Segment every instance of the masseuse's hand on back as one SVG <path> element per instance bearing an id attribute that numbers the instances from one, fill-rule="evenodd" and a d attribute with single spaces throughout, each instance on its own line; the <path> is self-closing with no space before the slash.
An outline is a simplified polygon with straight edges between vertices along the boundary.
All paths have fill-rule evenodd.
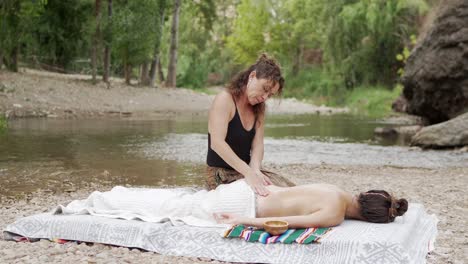
<path id="1" fill-rule="evenodd" d="M 247 164 L 237 156 L 225 140 L 227 134 L 228 124 L 235 114 L 235 106 L 231 95 L 227 92 L 222 92 L 216 96 L 212 104 L 209 115 L 208 129 L 211 137 L 211 148 L 228 164 L 238 172 L 244 175 L 246 181 L 253 189 L 258 194 L 264 196 L 269 194 L 269 192 L 265 187 L 263 178 L 257 175 L 255 171 Z"/>
<path id="2" fill-rule="evenodd" d="M 266 188 L 267 182 L 262 176 L 257 174 L 257 173 L 252 174 L 254 175 L 245 176 L 245 180 L 248 185 L 253 189 L 253 191 L 259 195 L 263 196 L 267 196 L 270 193 L 268 189 Z"/>
<path id="3" fill-rule="evenodd" d="M 266 185 L 273 185 L 273 184 L 269 177 L 265 175 L 260 171 L 257 171 L 256 174 L 263 180 L 263 184 Z"/>

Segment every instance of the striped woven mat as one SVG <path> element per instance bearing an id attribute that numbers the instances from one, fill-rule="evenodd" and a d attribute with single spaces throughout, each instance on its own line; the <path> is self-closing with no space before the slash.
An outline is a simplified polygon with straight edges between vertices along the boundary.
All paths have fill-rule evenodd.
<path id="1" fill-rule="evenodd" d="M 254 227 L 247 227 L 243 225 L 235 225 L 229 229 L 224 233 L 224 237 L 229 238 L 241 238 L 249 242 L 259 242 L 264 244 L 277 243 L 292 244 L 290 243 L 307 244 L 316 242 L 328 232 L 332 228 L 317 228 L 295 229 L 289 229 L 283 234 L 274 236 L 270 234 L 263 229 L 259 229 Z"/>

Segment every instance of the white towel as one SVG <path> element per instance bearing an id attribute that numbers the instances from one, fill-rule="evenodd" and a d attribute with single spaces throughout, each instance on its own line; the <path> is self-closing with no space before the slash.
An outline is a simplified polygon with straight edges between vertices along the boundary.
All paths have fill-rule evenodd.
<path id="1" fill-rule="evenodd" d="M 93 192 L 86 200 L 77 200 L 73 201 L 66 206 L 59 205 L 53 212 L 55 214 L 87 214 L 112 218 L 120 218 L 129 220 L 134 219 L 139 219 L 148 222 L 159 222 L 170 221 L 175 225 L 184 223 L 189 225 L 207 227 L 222 227 L 227 225 L 217 224 L 213 214 L 216 213 L 226 212 L 248 217 L 255 217 L 255 195 L 251 188 L 246 184 L 244 180 L 240 180 L 227 185 L 221 185 L 216 189 L 211 191 L 201 190 L 196 192 L 192 189 L 185 188 L 171 189 L 155 189 L 127 188 L 119 186 L 115 187 L 109 192 Z"/>

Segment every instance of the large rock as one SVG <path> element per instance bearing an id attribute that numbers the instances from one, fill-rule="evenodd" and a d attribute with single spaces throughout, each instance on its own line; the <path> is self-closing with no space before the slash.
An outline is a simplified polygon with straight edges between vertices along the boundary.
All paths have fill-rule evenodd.
<path id="1" fill-rule="evenodd" d="M 444 148 L 449 147 L 468 146 L 468 112 L 446 122 L 430 126 L 425 127 L 419 131 L 416 135 L 413 136 L 411 143 L 413 145 L 420 146 L 426 148 L 430 147 L 433 148 Z"/>
<path id="2" fill-rule="evenodd" d="M 468 110 L 468 0 L 453 0 L 443 6 L 432 27 L 424 38 L 416 47 L 408 59 L 402 79 L 404 87 L 403 94 L 408 104 L 404 110 L 410 114 L 426 117 L 432 125 L 452 118 Z"/>

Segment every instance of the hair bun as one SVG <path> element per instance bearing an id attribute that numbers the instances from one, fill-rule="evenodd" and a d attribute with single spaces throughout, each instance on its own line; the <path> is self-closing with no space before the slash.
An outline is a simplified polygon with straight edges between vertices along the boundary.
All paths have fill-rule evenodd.
<path id="1" fill-rule="evenodd" d="M 396 201 L 395 206 L 396 216 L 401 216 L 406 213 L 406 212 L 408 208 L 408 201 L 405 199 L 400 199 Z"/>
<path id="2" fill-rule="evenodd" d="M 256 65 L 261 64 L 265 64 L 269 65 L 273 67 L 276 67 L 281 68 L 278 62 L 272 57 L 271 57 L 266 53 L 261 53 L 256 62 Z"/>
<path id="3" fill-rule="evenodd" d="M 269 58 L 267 54 L 268 53 L 261 53 L 257 60 L 257 62 L 268 60 Z"/>

